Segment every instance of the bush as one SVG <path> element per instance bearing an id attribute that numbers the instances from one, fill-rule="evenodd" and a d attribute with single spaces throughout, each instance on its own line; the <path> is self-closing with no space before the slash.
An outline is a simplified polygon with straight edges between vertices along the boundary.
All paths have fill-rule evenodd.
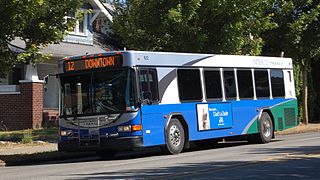
<path id="1" fill-rule="evenodd" d="M 35 140 L 39 140 L 47 142 L 58 142 L 59 138 L 59 128 L 51 128 L 47 129 L 35 129 L 10 131 L 0 131 L 0 141 L 4 141 L 21 142 L 27 142 L 25 143 L 31 142 Z"/>
<path id="2" fill-rule="evenodd" d="M 31 131 L 27 131 L 29 132 L 24 133 L 24 135 L 21 141 L 23 144 L 30 143 L 33 141 L 32 135 Z"/>

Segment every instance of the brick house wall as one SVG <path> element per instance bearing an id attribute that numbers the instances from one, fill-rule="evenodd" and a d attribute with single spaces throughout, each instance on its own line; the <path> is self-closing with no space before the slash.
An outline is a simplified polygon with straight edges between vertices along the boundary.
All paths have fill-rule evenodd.
<path id="1" fill-rule="evenodd" d="M 58 123 L 59 119 L 58 120 L 59 115 L 58 117 L 59 112 L 58 108 L 44 108 L 43 111 L 43 117 L 42 126 L 43 128 L 58 127 Z"/>
<path id="2" fill-rule="evenodd" d="M 43 82 L 29 82 L 20 82 L 20 91 L 12 93 L 4 93 L 0 94 L 0 120 L 7 128 L 7 130 L 31 129 L 40 128 L 42 123 L 43 115 Z"/>

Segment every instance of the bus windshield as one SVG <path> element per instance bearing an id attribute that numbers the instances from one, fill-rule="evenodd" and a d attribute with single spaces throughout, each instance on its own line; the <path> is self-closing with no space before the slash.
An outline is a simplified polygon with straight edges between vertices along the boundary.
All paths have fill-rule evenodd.
<path id="1" fill-rule="evenodd" d="M 93 72 L 75 75 L 66 75 L 60 76 L 61 80 L 62 94 L 61 103 L 61 116 L 83 115 L 106 114 L 122 112 L 127 111 L 133 111 L 135 108 L 135 96 L 133 84 L 134 69 L 129 69 L 112 70 L 96 72 Z"/>

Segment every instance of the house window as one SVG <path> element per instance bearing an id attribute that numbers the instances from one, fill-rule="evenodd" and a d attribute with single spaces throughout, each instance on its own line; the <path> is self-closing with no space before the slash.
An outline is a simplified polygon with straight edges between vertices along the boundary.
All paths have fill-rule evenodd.
<path id="1" fill-rule="evenodd" d="M 85 35 L 87 34 L 86 29 L 87 31 L 88 21 L 88 14 L 86 13 L 84 13 L 82 18 L 77 20 L 76 21 L 75 26 L 71 32 L 70 30 L 70 34 L 81 35 Z M 76 16 L 75 17 L 75 13 L 74 13 L 70 14 L 70 15 L 66 17 L 67 21 L 74 20 Z"/>

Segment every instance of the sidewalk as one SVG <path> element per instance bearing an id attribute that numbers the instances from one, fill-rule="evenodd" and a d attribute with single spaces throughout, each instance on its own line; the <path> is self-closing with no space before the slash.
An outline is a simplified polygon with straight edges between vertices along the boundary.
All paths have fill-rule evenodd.
<path id="1" fill-rule="evenodd" d="M 300 124 L 299 126 L 292 128 L 282 131 L 277 132 L 274 134 L 279 135 L 296 134 L 308 132 L 320 132 L 320 123 L 309 123 L 308 125 Z"/>
<path id="2" fill-rule="evenodd" d="M 2 146 L 0 144 L 0 167 L 8 166 L 23 165 L 38 163 L 44 163 L 52 161 L 56 161 L 70 159 L 74 159 L 86 157 L 90 157 L 95 156 L 95 152 L 74 152 L 70 153 L 66 152 L 59 152 L 57 148 L 57 144 L 55 143 L 48 143 L 44 144 L 37 144 L 25 145 L 21 144 L 15 145 L 8 145 Z"/>
<path id="3" fill-rule="evenodd" d="M 58 150 L 57 145 L 56 143 L 47 143 L 45 144 L 41 144 L 23 145 L 9 145 L 1 146 L 0 144 L 0 156 L 5 155 L 9 155 L 26 154 L 33 154 L 37 153 L 46 152 L 56 151 Z"/>

